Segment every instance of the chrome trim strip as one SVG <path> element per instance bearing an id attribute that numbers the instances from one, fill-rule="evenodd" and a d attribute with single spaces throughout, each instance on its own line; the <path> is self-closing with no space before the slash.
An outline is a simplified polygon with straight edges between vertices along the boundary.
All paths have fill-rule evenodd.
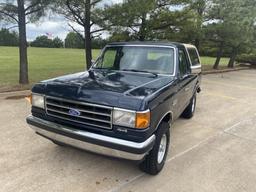
<path id="1" fill-rule="evenodd" d="M 170 124 L 173 120 L 173 112 L 171 111 L 169 111 L 165 113 L 161 118 L 156 127 L 156 131 L 157 130 L 164 117 L 169 113 L 172 115 L 170 120 Z"/>
<path id="2" fill-rule="evenodd" d="M 111 115 L 112 114 L 102 113 L 96 112 L 82 109 L 78 108 L 74 108 L 82 112 L 86 113 L 90 113 L 94 114 L 99 115 L 110 117 Z M 63 105 L 54 104 L 50 102 L 47 102 L 47 105 L 49 105 L 62 108 L 69 109 L 71 108 Z"/>
<path id="3" fill-rule="evenodd" d="M 41 119 L 31 115 L 27 117 L 29 119 L 36 122 L 40 124 L 62 132 L 73 134 L 79 136 L 92 139 L 94 140 L 107 142 L 111 144 L 114 144 L 128 147 L 136 149 L 142 149 L 148 146 L 155 141 L 155 135 L 153 135 L 146 140 L 146 141 L 139 143 L 111 137 L 85 131 L 83 131 L 68 127 Z M 101 146 L 78 140 L 58 134 L 42 129 L 32 125 L 30 125 L 31 128 L 37 132 L 51 139 L 55 140 L 86 150 L 110 156 L 133 160 L 140 160 L 147 154 L 135 154 L 118 150 L 113 149 L 106 147 Z"/>
<path id="4" fill-rule="evenodd" d="M 97 107 L 101 108 L 110 109 L 110 110 L 114 108 L 112 107 L 110 107 L 103 105 L 88 103 L 79 101 L 71 100 L 66 99 L 57 97 L 47 96 L 46 95 L 46 100 L 47 98 L 52 99 L 50 98 L 55 99 L 61 101 L 71 102 L 71 103 L 83 105 L 88 106 Z"/>
<path id="5" fill-rule="evenodd" d="M 79 118 L 89 120 L 101 122 L 108 123 L 110 123 L 110 121 L 103 120 L 99 119 L 92 118 L 84 116 L 76 116 L 74 117 Z M 47 107 L 47 111 L 52 111 L 53 112 L 62 114 L 67 115 L 71 117 L 73 117 L 73 116 L 67 113 L 60 111 L 48 108 Z"/>

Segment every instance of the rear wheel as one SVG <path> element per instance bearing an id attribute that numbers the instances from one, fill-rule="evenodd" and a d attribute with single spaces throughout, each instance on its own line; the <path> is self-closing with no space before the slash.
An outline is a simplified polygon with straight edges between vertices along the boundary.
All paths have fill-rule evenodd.
<path id="1" fill-rule="evenodd" d="M 194 114 L 196 106 L 196 92 L 191 99 L 190 103 L 189 104 L 183 112 L 181 116 L 188 119 L 192 118 Z"/>
<path id="2" fill-rule="evenodd" d="M 144 161 L 140 164 L 140 168 L 145 172 L 149 174 L 154 175 L 158 174 L 162 169 L 165 163 L 167 154 L 168 153 L 170 137 L 170 127 L 168 123 L 166 122 L 162 122 L 159 126 L 159 128 L 157 132 L 156 133 L 156 138 L 155 143 L 153 148 L 146 157 Z"/>

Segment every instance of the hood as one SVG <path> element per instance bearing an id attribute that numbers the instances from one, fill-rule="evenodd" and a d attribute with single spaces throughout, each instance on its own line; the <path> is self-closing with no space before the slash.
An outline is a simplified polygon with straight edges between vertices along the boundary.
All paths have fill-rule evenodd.
<path id="1" fill-rule="evenodd" d="M 148 73 L 142 73 L 122 71 L 100 70 L 93 70 L 64 76 L 44 81 L 34 86 L 32 90 L 33 92 L 42 93 L 46 95 L 87 102 L 94 103 L 111 106 L 135 110 L 141 110 L 140 108 L 142 105 L 143 100 L 153 94 L 162 87 L 173 81 L 173 77 L 169 76 L 156 75 Z"/>

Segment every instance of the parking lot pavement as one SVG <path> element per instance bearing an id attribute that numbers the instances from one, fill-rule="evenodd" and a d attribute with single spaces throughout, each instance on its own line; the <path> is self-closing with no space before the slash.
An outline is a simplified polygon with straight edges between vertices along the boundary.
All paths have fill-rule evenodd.
<path id="1" fill-rule="evenodd" d="M 25 117 L 29 114 L 30 106 L 24 99 L 7 100 L 0 97 L 0 138 L 1 142 L 0 149 L 0 190 L 5 192 L 22 191 L 30 192 L 51 191 L 107 191 L 111 192 L 118 191 L 130 192 L 141 191 L 152 191 L 199 192 L 203 191 L 236 192 L 255 192 L 256 162 L 256 70 L 247 70 L 220 74 L 216 74 L 203 76 L 202 92 L 198 96 L 196 115 L 191 120 L 179 119 L 172 125 L 171 138 L 171 145 L 164 170 L 157 176 L 150 176 L 142 173 L 134 163 L 127 161 L 109 158 L 66 147 L 59 147 L 33 133 L 25 123 Z"/>

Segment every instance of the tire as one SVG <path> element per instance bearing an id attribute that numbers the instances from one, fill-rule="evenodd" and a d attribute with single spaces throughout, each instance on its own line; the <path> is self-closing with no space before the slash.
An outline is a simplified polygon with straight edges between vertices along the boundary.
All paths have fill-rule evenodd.
<path id="1" fill-rule="evenodd" d="M 190 103 L 189 104 L 183 112 L 181 116 L 184 118 L 188 119 L 192 118 L 195 112 L 196 104 L 196 92 L 191 99 Z"/>
<path id="2" fill-rule="evenodd" d="M 170 139 L 170 128 L 169 123 L 165 122 L 162 122 L 159 126 L 159 128 L 156 133 L 156 139 L 153 148 L 145 158 L 143 162 L 140 165 L 141 170 L 149 174 L 153 175 L 157 175 L 162 169 L 165 163 L 168 152 Z M 160 150 L 160 148 L 161 140 L 164 145 L 163 140 L 165 140 L 165 150 L 162 147 Z M 159 151 L 162 150 L 162 152 Z"/>

